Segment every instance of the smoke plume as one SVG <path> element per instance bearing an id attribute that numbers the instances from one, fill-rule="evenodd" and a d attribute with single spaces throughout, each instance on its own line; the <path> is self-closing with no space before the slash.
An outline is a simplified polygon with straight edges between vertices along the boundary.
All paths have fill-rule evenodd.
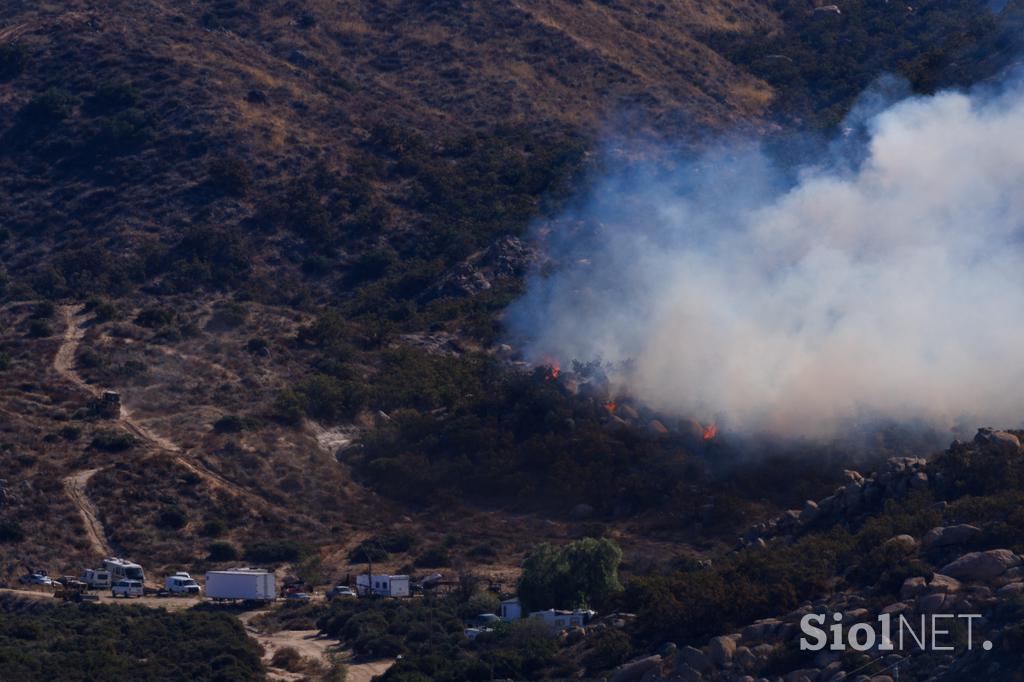
<path id="1" fill-rule="evenodd" d="M 854 111 L 843 134 L 815 164 L 783 172 L 757 145 L 731 145 L 676 163 L 616 163 L 541 240 L 556 264 L 531 278 L 526 295 L 509 310 L 506 322 L 533 359 L 600 360 L 615 366 L 622 388 L 657 410 L 721 423 L 729 431 L 818 438 L 833 435 L 880 418 L 958 429 L 990 423 L 1004 427 L 1020 426 L 1024 415 L 1024 90 L 1007 86 L 998 92 L 947 92 L 881 105 L 872 97 Z"/>

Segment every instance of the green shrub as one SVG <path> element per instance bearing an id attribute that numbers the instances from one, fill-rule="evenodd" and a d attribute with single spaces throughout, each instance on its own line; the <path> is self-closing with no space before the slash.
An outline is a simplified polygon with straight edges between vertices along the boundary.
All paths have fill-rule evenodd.
<path id="1" fill-rule="evenodd" d="M 219 562 L 232 561 L 236 560 L 239 556 L 238 552 L 234 545 L 229 542 L 220 541 L 211 543 L 208 547 L 208 554 L 207 559 L 212 562 Z"/>
<path id="2" fill-rule="evenodd" d="M 449 552 L 445 549 L 441 547 L 431 547 L 419 554 L 414 561 L 414 565 L 419 568 L 426 567 L 436 568 L 437 567 L 447 567 L 451 565 L 451 558 Z"/>
<path id="3" fill-rule="evenodd" d="M 29 601 L 9 595 L 0 595 L 0 657 L 4 680 L 102 680 L 133 679 L 166 682 L 189 680 L 200 682 L 262 679 L 261 647 L 247 636 L 241 623 L 230 614 L 193 611 L 172 612 L 136 606 L 101 606 L 94 604 L 59 604 L 35 600 Z"/>
<path id="4" fill-rule="evenodd" d="M 42 338 L 51 336 L 53 332 L 49 324 L 44 320 L 37 319 L 32 321 L 29 326 L 28 335 L 31 338 Z"/>
<path id="5" fill-rule="evenodd" d="M 187 525 L 188 521 L 187 515 L 180 509 L 175 507 L 163 510 L 158 516 L 155 523 L 156 527 L 165 530 L 179 530 Z"/>
<path id="6" fill-rule="evenodd" d="M 305 553 L 305 547 L 297 541 L 285 539 L 267 540 L 257 541 L 245 546 L 244 553 L 244 558 L 255 563 L 266 564 L 293 562 L 300 560 Z"/>
<path id="7" fill-rule="evenodd" d="M 217 420 L 213 425 L 214 429 L 217 433 L 239 433 L 246 429 L 247 423 L 245 419 L 237 415 L 225 415 Z"/>
<path id="8" fill-rule="evenodd" d="M 216 159 L 208 166 L 208 177 L 210 185 L 225 194 L 239 196 L 246 194 L 250 189 L 253 183 L 252 174 L 247 164 L 239 156 L 227 155 Z"/>
<path id="9" fill-rule="evenodd" d="M 152 306 L 142 309 L 135 319 L 135 323 L 141 326 L 149 328 L 155 328 L 167 326 L 175 322 L 177 316 L 173 310 L 166 308 Z"/>
<path id="10" fill-rule="evenodd" d="M 109 452 L 122 452 L 132 447 L 136 444 L 136 440 L 133 435 L 117 431 L 104 430 L 95 434 L 91 442 L 91 447 Z"/>
<path id="11" fill-rule="evenodd" d="M 19 523 L 12 521 L 0 521 L 0 543 L 21 543 L 25 538 L 25 534 Z"/>
<path id="12" fill-rule="evenodd" d="M 22 108 L 21 113 L 23 120 L 29 121 L 35 125 L 52 125 L 68 117 L 81 102 L 79 98 L 65 90 L 57 88 L 50 88 L 34 98 Z"/>
<path id="13" fill-rule="evenodd" d="M 27 46 L 19 42 L 7 42 L 0 46 L 0 82 L 11 80 L 21 74 L 28 62 L 29 52 Z"/>

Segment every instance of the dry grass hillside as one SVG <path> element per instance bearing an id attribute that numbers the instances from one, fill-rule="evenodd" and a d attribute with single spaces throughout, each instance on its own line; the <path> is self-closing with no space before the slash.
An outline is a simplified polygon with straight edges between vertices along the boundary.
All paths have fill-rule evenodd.
<path id="1" fill-rule="evenodd" d="M 496 351 L 502 309 L 515 297 L 536 254 L 517 239 L 532 221 L 551 217 L 586 177 L 604 132 L 697 139 L 726 129 L 777 130 L 777 114 L 806 121 L 819 109 L 833 118 L 879 70 L 902 70 L 926 83 L 963 48 L 1002 39 L 972 3 L 869 4 L 848 0 L 842 22 L 820 23 L 806 2 L 728 0 L 557 0 L 477 1 L 169 0 L 92 2 L 13 0 L 0 8 L 0 475 L 8 492 L 0 516 L 0 581 L 34 565 L 72 572 L 108 553 L 130 554 L 156 566 L 312 562 L 319 555 L 337 575 L 374 545 L 389 545 L 381 561 L 418 570 L 472 566 L 506 576 L 535 542 L 587 534 L 615 536 L 633 567 L 670 559 L 698 538 L 709 548 L 752 515 L 782 503 L 727 487 L 710 530 L 699 450 L 683 438 L 653 439 L 642 429 L 611 433 L 602 401 L 568 394 L 541 375 L 519 376 Z M 112 419 L 94 410 L 105 389 L 120 392 L 123 410 Z M 802 478 L 811 489 L 831 474 L 817 471 Z"/>

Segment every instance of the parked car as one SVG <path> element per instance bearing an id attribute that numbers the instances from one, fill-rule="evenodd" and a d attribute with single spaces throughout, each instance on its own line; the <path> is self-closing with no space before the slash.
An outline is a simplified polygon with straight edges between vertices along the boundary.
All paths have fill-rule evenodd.
<path id="1" fill-rule="evenodd" d="M 118 580 L 111 585 L 111 593 L 112 597 L 142 597 L 144 594 L 143 582 L 135 580 Z"/>
<path id="2" fill-rule="evenodd" d="M 37 570 L 24 575 L 19 578 L 19 583 L 26 585 L 39 585 L 52 586 L 53 580 L 47 576 L 46 572 Z"/>
<path id="3" fill-rule="evenodd" d="M 326 594 L 327 601 L 331 601 L 337 599 L 356 598 L 357 596 L 353 589 L 351 587 L 344 585 L 338 585 L 331 588 Z"/>
<path id="4" fill-rule="evenodd" d="M 311 597 L 308 593 L 300 592 L 294 592 L 286 594 L 286 601 L 290 602 L 307 603 L 311 601 Z"/>

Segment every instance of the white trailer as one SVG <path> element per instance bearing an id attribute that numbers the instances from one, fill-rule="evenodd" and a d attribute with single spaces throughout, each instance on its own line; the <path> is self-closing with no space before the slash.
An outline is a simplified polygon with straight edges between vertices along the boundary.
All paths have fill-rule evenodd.
<path id="1" fill-rule="evenodd" d="M 272 601 L 277 597 L 275 577 L 273 573 L 264 570 L 254 569 L 234 569 L 221 571 L 210 571 L 206 573 L 206 579 L 205 592 L 208 597 L 217 600 L 247 600 Z"/>
<path id="2" fill-rule="evenodd" d="M 360 596 L 406 597 L 410 596 L 410 579 L 408 575 L 375 574 L 371 576 L 367 574 L 359 574 L 356 579 L 357 591 Z"/>

